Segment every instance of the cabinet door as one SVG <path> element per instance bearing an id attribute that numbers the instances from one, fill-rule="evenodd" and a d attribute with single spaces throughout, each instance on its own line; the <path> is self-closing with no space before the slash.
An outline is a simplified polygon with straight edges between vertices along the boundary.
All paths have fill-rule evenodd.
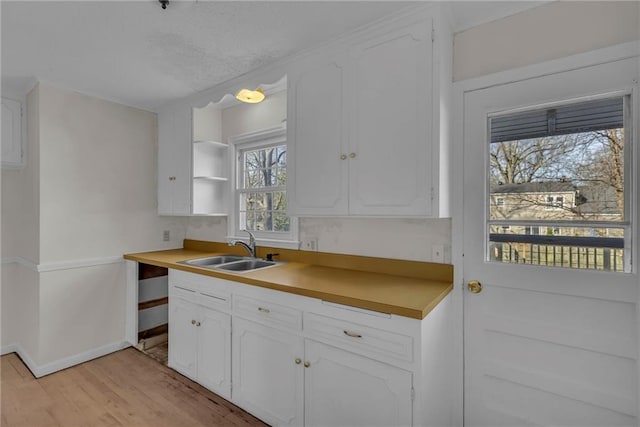
<path id="1" fill-rule="evenodd" d="M 349 85 L 354 114 L 351 131 L 349 160 L 350 176 L 350 213 L 356 215 L 431 215 L 431 196 L 433 184 L 432 95 L 432 52 L 431 25 L 430 21 L 388 33 L 359 45 L 353 51 L 353 84 Z"/>
<path id="2" fill-rule="evenodd" d="M 305 426 L 410 426 L 412 422 L 412 376 L 410 372 L 307 339 L 305 345 L 306 356 L 309 366 L 305 371 Z"/>
<path id="3" fill-rule="evenodd" d="M 300 337 L 234 316 L 232 337 L 233 353 L 232 369 L 233 373 L 233 402 L 272 425 L 303 425 L 303 365 L 295 362 L 297 358 L 301 363 L 303 356 L 303 341 Z"/>
<path id="4" fill-rule="evenodd" d="M 197 306 L 193 304 L 178 298 L 170 298 L 169 305 L 169 366 L 186 376 L 195 380 L 196 378 L 197 348 L 197 334 L 198 330 L 195 325 L 197 316 Z"/>
<path id="5" fill-rule="evenodd" d="M 191 130 L 190 108 L 172 107 L 164 108 L 158 116 L 158 215 L 189 215 L 191 206 L 190 182 Z"/>
<path id="6" fill-rule="evenodd" d="M 231 320 L 230 315 L 200 307 L 198 334 L 197 379 L 200 384 L 226 398 L 231 399 Z"/>
<path id="7" fill-rule="evenodd" d="M 288 210 L 290 215 L 343 215 L 348 213 L 348 199 L 346 125 L 347 119 L 345 106 L 343 101 L 345 74 L 344 58 L 323 58 L 300 64 L 300 69 L 290 71 L 288 75 L 290 83 L 288 102 L 288 155 L 291 160 L 288 166 Z"/>

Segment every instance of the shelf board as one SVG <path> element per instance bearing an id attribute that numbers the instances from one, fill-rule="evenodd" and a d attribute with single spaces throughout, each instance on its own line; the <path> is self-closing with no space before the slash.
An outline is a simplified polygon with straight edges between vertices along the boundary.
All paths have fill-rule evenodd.
<path id="1" fill-rule="evenodd" d="M 209 181 L 213 181 L 224 182 L 228 181 L 228 178 L 224 177 L 206 176 L 197 176 L 193 177 L 194 180 Z"/>
<path id="2" fill-rule="evenodd" d="M 205 144 L 214 146 L 222 148 L 228 148 L 228 144 L 226 144 L 222 142 L 210 140 L 197 140 L 192 142 L 194 143 L 192 144 Z"/>

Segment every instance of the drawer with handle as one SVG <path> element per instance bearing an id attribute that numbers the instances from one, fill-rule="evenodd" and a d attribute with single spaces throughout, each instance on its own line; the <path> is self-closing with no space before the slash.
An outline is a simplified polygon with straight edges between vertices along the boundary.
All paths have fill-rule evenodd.
<path id="1" fill-rule="evenodd" d="M 198 299 L 199 304 L 209 308 L 220 309 L 224 309 L 228 310 L 230 307 L 231 297 L 230 293 L 215 290 L 208 289 L 204 289 L 199 292 Z"/>
<path id="2" fill-rule="evenodd" d="M 178 283 L 169 285 L 169 297 L 179 297 L 188 301 L 197 302 L 199 293 L 197 288 L 191 284 L 185 283 Z"/>
<path id="3" fill-rule="evenodd" d="M 382 356 L 409 362 L 413 361 L 413 337 L 377 329 L 343 320 L 335 319 L 312 313 L 305 313 L 304 322 L 305 333 L 310 337 L 338 345 L 343 348 L 366 355 L 376 354 Z"/>
<path id="4" fill-rule="evenodd" d="M 251 319 L 256 320 L 263 324 L 270 324 L 276 326 L 285 327 L 297 330 L 302 330 L 302 311 L 286 306 L 242 296 L 234 295 L 233 302 L 233 309 L 235 313 Z"/>

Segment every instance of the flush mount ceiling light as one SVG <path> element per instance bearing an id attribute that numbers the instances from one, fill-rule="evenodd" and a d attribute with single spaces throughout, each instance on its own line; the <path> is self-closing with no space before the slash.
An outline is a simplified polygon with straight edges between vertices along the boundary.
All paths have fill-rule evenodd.
<path id="1" fill-rule="evenodd" d="M 245 89 L 241 89 L 235 96 L 239 101 L 247 103 L 258 103 L 264 100 L 265 98 L 264 92 L 260 87 L 255 90 Z"/>

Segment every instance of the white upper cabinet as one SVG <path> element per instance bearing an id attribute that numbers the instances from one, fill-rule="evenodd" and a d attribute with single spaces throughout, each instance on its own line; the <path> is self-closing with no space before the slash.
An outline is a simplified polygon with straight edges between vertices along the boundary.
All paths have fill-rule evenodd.
<path id="1" fill-rule="evenodd" d="M 353 117 L 351 121 L 348 158 L 349 168 L 350 213 L 357 215 L 431 215 L 432 169 L 432 114 L 431 110 L 432 94 L 431 67 L 432 55 L 431 22 L 425 22 L 385 34 L 358 45 L 352 50 L 353 82 L 347 88 L 350 94 L 348 98 L 352 105 Z"/>
<path id="2" fill-rule="evenodd" d="M 287 132 L 287 211 L 291 216 L 335 216 L 448 217 L 450 106 L 452 55 L 452 33 L 439 4 L 408 10 L 354 32 L 330 43 L 229 81 L 162 110 L 159 119 L 159 213 L 167 215 L 228 215 L 232 206 L 231 182 L 234 174 L 225 138 L 238 135 L 239 124 L 263 123 L 262 108 L 256 107 L 241 121 L 230 126 L 219 116 L 227 114 L 223 97 L 233 94 L 241 87 L 271 87 L 260 83 L 286 76 L 287 92 L 286 112 Z M 264 126 L 243 131 L 253 132 L 270 127 Z M 221 100 L 205 107 L 209 100 Z"/>
<path id="3" fill-rule="evenodd" d="M 2 167 L 12 168 L 16 168 L 24 166 L 24 145 L 22 134 L 22 106 L 20 102 L 9 98 L 2 97 L 1 102 L 2 108 L 1 112 L 2 122 L 1 159 L 2 163 Z"/>
<path id="4" fill-rule="evenodd" d="M 345 154 L 348 148 L 345 122 L 349 121 L 346 115 L 344 86 L 346 79 L 346 55 L 341 56 L 321 56 L 306 61 L 288 75 L 291 82 L 289 90 L 288 111 L 288 152 L 290 161 L 288 167 L 288 200 L 290 212 L 299 215 L 312 214 L 348 214 L 348 167 Z"/>
<path id="5" fill-rule="evenodd" d="M 434 91 L 434 85 L 440 84 L 440 73 L 434 60 L 433 19 L 428 16 L 405 23 L 383 24 L 328 54 L 303 61 L 290 72 L 289 136 L 291 156 L 289 190 L 289 212 L 293 215 L 338 215 L 430 217 L 441 215 L 438 197 L 441 151 L 439 112 L 434 112 L 434 106 L 440 106 L 440 91 Z"/>
<path id="6" fill-rule="evenodd" d="M 190 197 L 190 171 L 191 119 L 190 110 L 177 105 L 163 109 L 158 116 L 158 215 L 171 215 L 182 216 L 189 215 L 191 210 Z"/>
<path id="7" fill-rule="evenodd" d="M 221 111 L 214 104 L 201 108 L 193 108 L 183 102 L 167 107 L 160 111 L 158 121 L 158 139 L 159 143 L 158 162 L 158 210 L 160 215 L 186 216 L 191 215 L 226 215 L 228 203 L 228 146 L 221 141 Z"/>

